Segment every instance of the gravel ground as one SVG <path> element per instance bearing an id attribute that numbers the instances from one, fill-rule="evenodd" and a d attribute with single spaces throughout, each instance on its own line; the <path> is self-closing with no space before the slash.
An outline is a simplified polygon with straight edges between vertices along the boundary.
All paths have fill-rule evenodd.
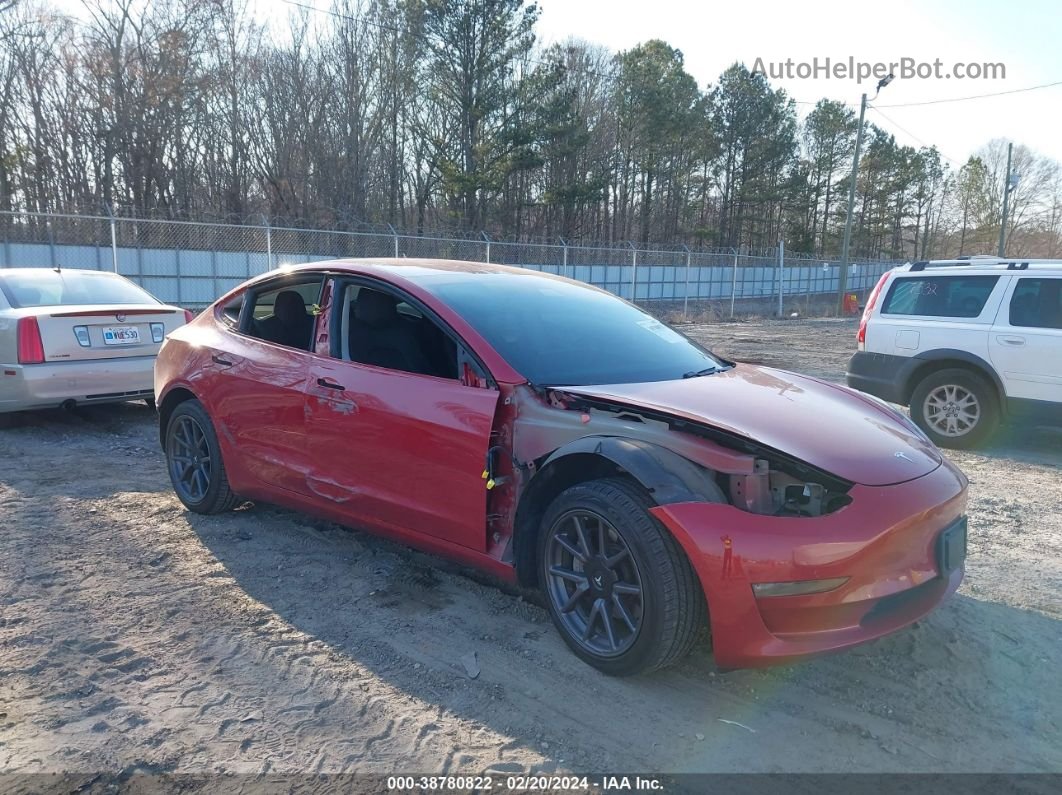
<path id="1" fill-rule="evenodd" d="M 170 491 L 157 441 L 153 411 L 131 404 L 66 413 L 43 412 L 0 437 L 0 771 L 29 773 L 404 772 L 511 772 L 564 770 L 828 772 L 919 771 L 1062 772 L 1062 688 L 1057 668 L 1062 655 L 1062 434 L 1031 430 L 1005 435 L 989 450 L 951 455 L 971 478 L 971 544 L 967 578 L 959 594 L 915 627 L 847 653 L 776 669 L 717 674 L 705 644 L 677 668 L 642 678 L 613 680 L 580 663 L 563 645 L 540 606 L 467 572 L 362 533 L 261 504 L 215 518 L 188 514 Z M 840 380 L 855 337 L 851 321 L 760 322 L 689 326 L 686 331 L 726 355 Z M 461 658 L 474 652 L 482 673 L 470 679 Z"/>

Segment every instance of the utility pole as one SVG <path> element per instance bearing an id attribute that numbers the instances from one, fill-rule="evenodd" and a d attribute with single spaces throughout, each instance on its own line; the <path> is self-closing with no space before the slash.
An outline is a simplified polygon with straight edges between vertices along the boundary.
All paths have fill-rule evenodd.
<path id="1" fill-rule="evenodd" d="M 1009 197 L 1013 184 L 1016 184 L 1016 177 L 1011 173 L 1012 155 L 1012 143 L 1008 143 L 1008 151 L 1005 178 L 1005 184 L 1001 223 L 998 246 L 998 257 L 1005 257 L 1006 232 L 1009 204 Z"/>
<path id="2" fill-rule="evenodd" d="M 868 104 L 867 93 L 863 93 L 861 101 L 856 141 L 849 190 L 847 214 L 843 239 L 841 261 L 839 269 L 839 281 L 837 310 L 839 316 L 843 315 L 844 299 L 847 288 L 847 276 L 854 209 L 856 185 L 863 133 L 865 112 Z M 881 89 L 888 85 L 895 77 L 891 73 L 878 82 L 874 98 L 876 98 Z"/>

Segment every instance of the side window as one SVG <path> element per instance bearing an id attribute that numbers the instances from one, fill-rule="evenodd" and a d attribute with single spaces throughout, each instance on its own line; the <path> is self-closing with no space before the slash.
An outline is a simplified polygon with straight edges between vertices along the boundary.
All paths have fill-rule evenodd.
<path id="1" fill-rule="evenodd" d="M 343 287 L 340 297 L 334 302 L 338 312 L 337 354 L 345 360 L 401 371 L 457 380 L 471 386 L 486 386 L 486 378 L 478 366 L 444 329 L 414 306 L 389 292 L 358 284 L 348 284 Z"/>
<path id="2" fill-rule="evenodd" d="M 1062 329 L 1062 278 L 1020 278 L 1016 286 L 1009 305 L 1009 322 L 1011 326 L 1041 328 Z"/>
<path id="3" fill-rule="evenodd" d="M 975 275 L 964 276 L 950 275 L 905 277 L 895 279 L 883 304 L 882 314 L 967 318 L 974 318 L 980 315 L 999 278 L 998 276 Z"/>
<path id="4" fill-rule="evenodd" d="M 221 308 L 220 316 L 223 322 L 230 328 L 234 330 L 238 328 L 244 301 L 244 295 L 241 294 L 230 301 Z"/>
<path id="5" fill-rule="evenodd" d="M 317 302 L 321 293 L 322 279 L 316 276 L 312 281 L 288 282 L 281 286 L 271 285 L 262 288 L 249 295 L 247 300 L 251 302 L 250 311 L 245 313 L 243 332 L 250 336 L 300 350 L 309 350 L 311 344 L 317 311 Z"/>

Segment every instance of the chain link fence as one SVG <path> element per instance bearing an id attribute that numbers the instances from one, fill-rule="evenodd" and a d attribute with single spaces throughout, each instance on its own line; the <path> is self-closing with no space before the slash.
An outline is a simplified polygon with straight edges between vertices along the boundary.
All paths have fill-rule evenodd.
<path id="1" fill-rule="evenodd" d="M 716 316 L 743 314 L 828 314 L 835 309 L 840 262 L 786 251 L 784 247 L 758 251 L 707 249 L 627 244 L 608 246 L 502 242 L 480 237 L 413 235 L 397 232 L 354 232 L 261 225 L 228 224 L 84 215 L 0 212 L 0 267 L 58 267 L 116 271 L 138 283 L 161 300 L 189 308 L 202 308 L 246 279 L 280 266 L 342 258 L 442 258 L 502 264 L 555 274 L 582 281 L 670 315 L 686 317 L 711 309 Z M 850 263 L 846 290 L 862 300 L 884 272 L 899 263 L 884 260 Z"/>

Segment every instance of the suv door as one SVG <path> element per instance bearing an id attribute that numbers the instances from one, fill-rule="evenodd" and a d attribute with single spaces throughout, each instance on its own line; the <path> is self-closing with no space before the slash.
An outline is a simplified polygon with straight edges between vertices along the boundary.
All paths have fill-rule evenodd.
<path id="1" fill-rule="evenodd" d="M 472 378 L 457 376 L 479 366 L 468 356 L 467 349 L 422 306 L 377 282 L 336 280 L 323 310 L 328 313 L 329 356 L 314 356 L 307 383 L 307 445 L 313 452 L 308 482 L 313 493 L 355 524 L 434 536 L 475 550 L 486 550 L 486 487 L 482 478 L 499 394 L 482 372 Z"/>
<path id="2" fill-rule="evenodd" d="M 1062 403 L 1062 276 L 1048 275 L 1023 275 L 1013 280 L 992 328 L 990 338 L 990 357 L 1004 383 L 1008 398 L 1018 401 L 1040 401 L 1054 404 L 1056 416 Z"/>

